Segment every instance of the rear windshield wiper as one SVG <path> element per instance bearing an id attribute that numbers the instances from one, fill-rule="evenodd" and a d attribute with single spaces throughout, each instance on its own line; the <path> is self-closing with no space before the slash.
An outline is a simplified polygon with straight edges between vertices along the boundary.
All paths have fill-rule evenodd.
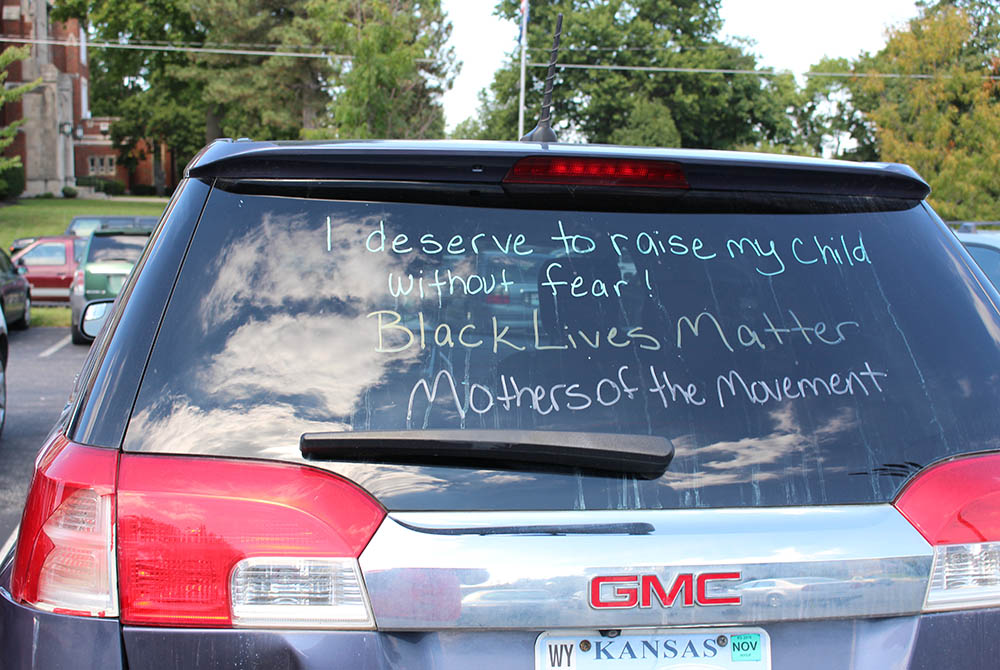
<path id="1" fill-rule="evenodd" d="M 673 444 L 662 436 L 580 432 L 496 430 L 415 430 L 411 431 L 336 432 L 306 433 L 300 436 L 300 450 L 305 459 L 362 462 L 480 467 L 499 469 L 523 469 L 589 470 L 609 473 L 634 475 L 646 479 L 656 479 L 665 472 L 674 454 Z"/>

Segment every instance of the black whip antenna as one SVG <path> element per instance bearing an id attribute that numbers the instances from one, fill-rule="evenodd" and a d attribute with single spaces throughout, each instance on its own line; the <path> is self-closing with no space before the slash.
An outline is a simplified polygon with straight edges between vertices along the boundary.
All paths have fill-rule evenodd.
<path id="1" fill-rule="evenodd" d="M 553 42 L 544 89 L 543 101 L 539 120 L 535 128 L 520 139 L 525 142 L 556 142 L 557 138 L 551 127 L 551 102 L 555 76 L 555 69 L 561 33 L 563 14 L 558 13 Z"/>

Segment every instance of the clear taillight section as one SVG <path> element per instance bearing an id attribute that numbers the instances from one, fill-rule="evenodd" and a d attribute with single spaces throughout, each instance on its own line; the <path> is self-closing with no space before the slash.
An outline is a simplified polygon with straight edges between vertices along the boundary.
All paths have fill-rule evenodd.
<path id="1" fill-rule="evenodd" d="M 336 628 L 375 628 L 357 560 L 385 515 L 381 507 L 360 488 L 334 475 L 298 465 L 221 459 L 128 455 L 122 456 L 118 496 L 119 534 L 119 568 L 122 621 L 128 624 L 225 627 L 234 626 Z"/>
<path id="2" fill-rule="evenodd" d="M 1000 454 L 992 453 L 956 459 L 928 468 L 907 485 L 894 504 L 900 511 L 934 547 L 932 575 L 925 602 L 925 610 L 930 611 L 1000 606 Z"/>
<path id="3" fill-rule="evenodd" d="M 1000 542 L 944 545 L 936 547 L 931 581 L 924 608 L 931 611 L 971 607 L 985 607 L 1000 604 Z"/>
<path id="4" fill-rule="evenodd" d="M 283 557 L 260 557 L 240 561 L 233 572 L 230 583 L 232 602 L 233 623 L 238 626 L 365 628 L 373 628 L 373 618 L 357 560 L 352 558 L 313 558 L 291 559 Z"/>
<path id="5" fill-rule="evenodd" d="M 58 435 L 45 447 L 39 457 L 21 522 L 11 587 L 13 597 L 19 601 L 48 611 L 86 616 L 113 617 L 118 615 L 118 600 L 114 554 L 115 505 L 114 484 L 118 455 L 117 450 L 79 446 Z"/>

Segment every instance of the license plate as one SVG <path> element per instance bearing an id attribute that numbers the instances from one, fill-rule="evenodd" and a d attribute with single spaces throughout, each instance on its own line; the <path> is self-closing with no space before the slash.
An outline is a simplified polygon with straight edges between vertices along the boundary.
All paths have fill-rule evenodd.
<path id="1" fill-rule="evenodd" d="M 111 294 L 117 294 L 120 290 L 123 284 L 125 279 L 125 275 L 112 275 L 108 277 L 108 289 Z"/>
<path id="2" fill-rule="evenodd" d="M 603 636 L 595 630 L 544 632 L 536 639 L 535 658 L 535 670 L 647 670 L 719 670 L 771 670 L 770 640 L 765 630 L 758 628 L 705 628 L 701 629 L 658 629 L 624 630 L 616 637 Z"/>

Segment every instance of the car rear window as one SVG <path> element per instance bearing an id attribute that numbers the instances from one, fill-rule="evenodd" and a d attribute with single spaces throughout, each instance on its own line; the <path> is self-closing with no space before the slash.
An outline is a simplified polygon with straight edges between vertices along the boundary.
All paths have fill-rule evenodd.
<path id="1" fill-rule="evenodd" d="M 300 460 L 298 439 L 304 432 L 448 429 L 542 430 L 668 436 L 676 455 L 668 471 L 655 481 L 585 473 L 447 467 L 441 464 L 319 463 L 362 484 L 391 509 L 588 509 L 762 506 L 888 501 L 911 472 L 951 454 L 1000 447 L 997 295 L 984 293 L 966 266 L 958 244 L 921 204 L 874 212 L 860 198 L 813 211 L 801 202 L 775 198 L 774 208 L 729 206 L 713 212 L 585 211 L 327 200 L 230 193 L 214 189 L 199 223 L 157 337 L 126 435 L 125 449 Z"/>
<path id="2" fill-rule="evenodd" d="M 87 262 L 120 261 L 136 262 L 140 256 L 148 239 L 146 235 L 93 235 L 90 241 L 87 253 Z"/>

